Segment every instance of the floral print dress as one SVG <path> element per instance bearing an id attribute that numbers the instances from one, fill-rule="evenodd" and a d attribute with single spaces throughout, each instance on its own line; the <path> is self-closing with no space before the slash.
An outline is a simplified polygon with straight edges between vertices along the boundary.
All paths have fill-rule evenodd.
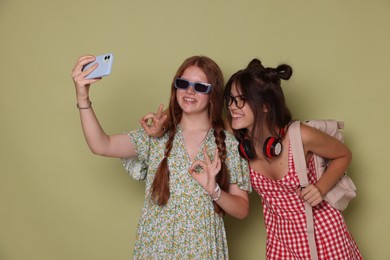
<path id="1" fill-rule="evenodd" d="M 182 130 L 179 125 L 174 139 L 171 153 L 168 159 L 168 164 L 170 172 L 169 186 L 170 190 L 170 197 L 166 206 L 159 206 L 150 199 L 150 189 L 155 176 L 155 172 L 164 156 L 165 144 L 168 139 L 168 135 L 158 138 L 150 138 L 142 128 L 129 133 L 130 140 L 135 146 L 138 156 L 138 162 L 133 159 L 122 159 L 123 165 L 134 179 L 146 181 L 144 205 L 139 220 L 134 252 L 134 259 L 228 259 L 228 252 L 226 234 L 222 217 L 215 212 L 212 199 L 206 194 L 200 184 L 189 174 L 188 170 L 192 163 L 189 158 L 182 134 Z M 235 183 L 243 190 L 250 191 L 249 169 L 246 161 L 239 156 L 236 141 L 233 135 L 225 131 L 227 155 L 226 162 L 230 175 L 230 183 Z M 212 158 L 216 147 L 213 128 L 211 129 L 202 143 L 195 160 L 203 160 L 203 146 L 207 146 L 208 155 Z"/>

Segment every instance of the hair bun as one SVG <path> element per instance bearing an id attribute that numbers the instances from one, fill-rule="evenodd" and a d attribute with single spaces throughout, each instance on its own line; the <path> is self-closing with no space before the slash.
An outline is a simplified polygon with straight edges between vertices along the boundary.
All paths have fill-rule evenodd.
<path id="1" fill-rule="evenodd" d="M 264 70 L 264 66 L 262 64 L 260 60 L 255 58 L 256 59 L 252 59 L 252 60 L 249 64 L 248 63 L 247 70 L 253 71 L 257 71 Z"/>
<path id="2" fill-rule="evenodd" d="M 265 68 L 262 64 L 260 60 L 256 58 L 254 58 L 248 65 L 246 69 L 246 70 L 256 74 L 261 73 L 258 75 L 264 75 L 259 77 L 264 77 L 272 82 L 278 82 L 281 80 L 279 79 L 288 80 L 292 75 L 293 71 L 290 65 L 284 64 L 279 65 L 277 68 L 273 68 L 269 67 Z"/>
<path id="3" fill-rule="evenodd" d="M 292 75 L 293 71 L 291 67 L 292 66 L 290 66 L 286 64 L 281 64 L 276 68 L 276 72 L 277 72 L 279 78 L 285 80 L 289 80 Z"/>

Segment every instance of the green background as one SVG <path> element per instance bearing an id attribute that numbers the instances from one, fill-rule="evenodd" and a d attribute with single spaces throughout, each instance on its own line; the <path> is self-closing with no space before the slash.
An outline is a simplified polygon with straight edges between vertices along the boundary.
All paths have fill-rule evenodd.
<path id="1" fill-rule="evenodd" d="M 118 133 L 139 127 L 138 119 L 147 112 L 155 111 L 159 103 L 167 104 L 171 79 L 181 62 L 189 56 L 201 54 L 211 57 L 222 67 L 226 80 L 235 71 L 244 67 L 254 57 L 260 58 L 266 66 L 275 66 L 282 62 L 290 64 L 294 70 L 293 78 L 282 85 L 295 118 L 304 119 L 336 119 L 345 121 L 344 137 L 355 155 L 349 173 L 358 188 L 358 196 L 344 213 L 349 228 L 356 240 L 365 259 L 390 259 L 388 236 L 390 231 L 389 188 L 389 116 L 390 4 L 389 0 L 343 1 L 297 0 L 281 1 L 267 0 L 245 1 L 222 0 L 112 1 L 52 0 L 20 1 L 0 0 L 0 218 L 0 260 L 68 260 L 131 259 L 137 223 L 143 200 L 143 184 L 132 180 L 122 168 L 119 160 L 95 156 L 88 149 L 82 135 L 71 76 L 71 71 L 78 56 L 85 54 L 102 54 L 111 51 L 115 56 L 112 74 L 91 88 L 91 97 L 95 111 L 107 133 Z M 251 195 L 251 215 L 242 221 L 226 217 L 226 222 L 231 259 L 265 259 L 265 233 L 259 197 L 254 191 Z"/>

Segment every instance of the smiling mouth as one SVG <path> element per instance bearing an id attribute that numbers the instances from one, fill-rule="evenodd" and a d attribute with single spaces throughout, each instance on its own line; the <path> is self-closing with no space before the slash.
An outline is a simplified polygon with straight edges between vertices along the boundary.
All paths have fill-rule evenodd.
<path id="1" fill-rule="evenodd" d="M 242 114 L 232 113 L 231 115 L 233 119 L 239 118 L 243 118 L 244 116 Z"/>
<path id="2" fill-rule="evenodd" d="M 183 98 L 184 100 L 184 101 L 192 103 L 195 103 L 197 101 L 195 99 L 191 98 L 185 98 L 187 97 Z"/>

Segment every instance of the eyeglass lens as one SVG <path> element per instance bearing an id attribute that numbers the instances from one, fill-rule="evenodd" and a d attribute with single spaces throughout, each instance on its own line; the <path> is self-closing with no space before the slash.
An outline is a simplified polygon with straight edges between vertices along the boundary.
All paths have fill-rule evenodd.
<path id="1" fill-rule="evenodd" d="M 229 94 L 228 106 L 231 106 L 233 102 L 235 103 L 236 107 L 240 109 L 240 108 L 244 107 L 245 103 L 245 98 L 241 95 L 234 96 L 230 95 Z"/>

